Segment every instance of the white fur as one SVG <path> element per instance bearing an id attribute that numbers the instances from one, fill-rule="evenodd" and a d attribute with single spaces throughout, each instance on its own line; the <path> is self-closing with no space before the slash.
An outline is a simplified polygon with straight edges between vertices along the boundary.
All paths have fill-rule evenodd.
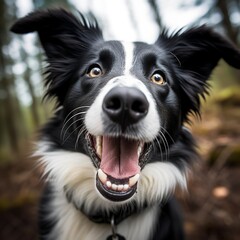
<path id="1" fill-rule="evenodd" d="M 134 44 L 130 42 L 121 42 L 124 50 L 125 58 L 124 75 L 130 75 L 130 71 L 133 66 L 134 60 Z"/>
<path id="2" fill-rule="evenodd" d="M 167 162 L 153 162 L 155 163 L 150 163 L 145 166 L 141 173 L 138 188 L 138 192 L 136 195 L 137 202 L 141 203 L 145 200 L 149 203 L 155 202 L 159 200 L 159 199 L 163 199 L 169 196 L 175 189 L 178 184 L 182 189 L 186 189 L 186 172 L 182 172 L 175 166 L 171 163 Z"/>
<path id="3" fill-rule="evenodd" d="M 96 170 L 92 163 L 91 159 L 85 154 L 67 151 L 58 151 L 48 152 L 46 146 L 50 144 L 46 142 L 41 144 L 36 154 L 42 156 L 41 162 L 45 167 L 45 173 L 50 181 L 54 181 L 54 185 L 59 186 L 59 191 L 62 191 L 63 187 L 66 186 L 73 191 L 73 197 L 75 198 L 75 202 L 79 205 L 84 201 L 87 210 L 98 210 L 96 209 L 110 210 L 116 206 L 116 204 L 125 204 L 112 202 L 101 197 L 95 186 Z M 181 185 L 179 186 L 186 189 L 186 173 L 180 171 L 174 164 L 167 162 L 155 162 L 147 164 L 141 172 L 140 179 L 138 185 L 138 191 L 131 200 L 137 200 L 138 204 L 143 204 L 145 200 L 150 204 L 167 196 L 175 189 L 176 185 Z"/>
<path id="4" fill-rule="evenodd" d="M 55 209 L 53 219 L 59 219 L 51 235 L 53 239 L 64 240 L 68 239 L 69 240 L 83 239 L 86 240 L 105 240 L 111 233 L 111 228 L 110 224 L 97 224 L 91 221 L 85 216 L 74 208 L 73 205 L 67 202 L 65 197 L 62 192 L 56 192 L 54 200 L 52 203 L 52 208 Z M 140 215 L 133 215 L 121 223 L 117 227 L 117 232 L 124 236 L 127 240 L 137 240 L 135 239 L 144 240 L 149 239 L 149 235 L 150 236 L 154 228 L 154 223 L 156 220 L 156 216 L 158 213 L 157 207 L 153 207 L 143 211 Z"/>
<path id="5" fill-rule="evenodd" d="M 110 211 L 116 207 L 116 205 L 125 205 L 126 202 L 116 203 L 105 199 L 99 194 L 95 186 L 96 169 L 93 165 L 91 160 L 88 156 L 81 153 L 66 151 L 48 151 L 49 142 L 41 142 L 35 155 L 42 156 L 41 162 L 45 167 L 45 173 L 48 177 L 48 181 L 53 181 L 57 192 L 63 195 L 63 189 L 66 185 L 68 189 L 72 191 L 72 199 L 76 205 L 80 206 L 84 201 L 85 211 L 94 211 L 100 209 Z M 158 202 L 163 198 L 169 195 L 175 188 L 178 184 L 185 189 L 186 185 L 186 178 L 185 173 L 181 171 L 171 163 L 163 162 L 148 163 L 141 173 L 137 193 L 127 202 L 135 201 L 141 206 L 146 202 L 150 204 Z M 59 208 L 67 209 L 65 205 L 61 206 L 62 202 L 58 200 Z M 63 214 L 63 218 L 68 218 L 67 214 Z M 78 210 L 75 214 L 80 216 Z M 71 210 L 72 207 L 68 206 Z M 72 209 L 71 212 L 75 212 Z"/>

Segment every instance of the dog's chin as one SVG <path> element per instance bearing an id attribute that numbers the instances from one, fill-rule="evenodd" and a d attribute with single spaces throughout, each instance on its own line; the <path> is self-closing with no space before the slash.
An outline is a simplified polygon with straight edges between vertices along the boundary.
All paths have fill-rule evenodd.
<path id="1" fill-rule="evenodd" d="M 87 139 L 88 147 L 91 157 L 93 163 L 97 170 L 96 179 L 96 187 L 101 196 L 111 201 L 115 202 L 119 202 L 126 201 L 132 198 L 137 191 L 138 185 L 138 181 L 141 176 L 141 171 L 145 165 L 148 160 L 151 149 L 151 144 L 135 139 L 131 139 L 120 136 L 116 137 L 104 136 L 95 136 L 88 134 L 86 138 Z"/>
<path id="2" fill-rule="evenodd" d="M 96 176 L 96 186 L 100 194 L 105 198 L 111 201 L 116 202 L 120 202 L 128 200 L 134 195 L 137 189 L 137 184 L 131 187 L 128 187 L 128 190 L 122 190 L 120 191 L 116 190 L 118 189 L 114 190 L 106 185 L 107 184 L 102 183 L 98 176 Z"/>

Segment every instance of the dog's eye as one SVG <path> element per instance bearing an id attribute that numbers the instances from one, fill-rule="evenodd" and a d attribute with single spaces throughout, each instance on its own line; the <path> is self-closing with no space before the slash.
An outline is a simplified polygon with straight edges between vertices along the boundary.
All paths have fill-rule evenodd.
<path id="1" fill-rule="evenodd" d="M 90 67 L 87 74 L 88 74 L 89 77 L 94 78 L 101 76 L 103 73 L 101 68 L 100 67 L 95 65 L 95 66 Z"/>
<path id="2" fill-rule="evenodd" d="M 166 83 L 165 79 L 164 78 L 159 72 L 156 72 L 151 76 L 150 80 L 154 83 L 160 85 L 162 85 Z"/>

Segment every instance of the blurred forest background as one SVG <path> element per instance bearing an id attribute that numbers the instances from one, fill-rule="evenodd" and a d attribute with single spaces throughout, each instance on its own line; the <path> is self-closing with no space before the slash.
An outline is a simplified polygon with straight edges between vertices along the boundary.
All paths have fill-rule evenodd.
<path id="1" fill-rule="evenodd" d="M 40 170 L 35 167 L 37 161 L 30 157 L 37 131 L 50 116 L 53 103 L 42 103 L 41 98 L 43 94 L 42 79 L 43 57 L 40 49 L 38 40 L 34 34 L 26 37 L 16 36 L 9 31 L 10 26 L 23 14 L 25 3 L 29 2 L 28 6 L 29 10 L 54 6 L 62 6 L 73 10 L 78 1 L 78 11 L 82 3 L 85 11 L 92 11 L 99 20 L 106 36 L 111 36 L 109 25 L 112 20 L 107 18 L 106 11 L 118 11 L 107 7 L 111 0 L 105 0 L 95 10 L 91 7 L 102 0 L 81 0 L 75 1 L 61 0 L 57 1 L 49 0 L 0 0 L 0 236 L 0 240 L 37 239 L 37 205 L 42 187 L 40 176 Z M 190 126 L 196 137 L 199 145 L 199 151 L 202 157 L 190 177 L 189 192 L 184 194 L 176 193 L 183 206 L 187 239 L 232 240 L 239 239 L 240 233 L 240 105 L 240 71 L 228 67 L 223 61 L 219 65 L 212 75 L 212 86 L 211 97 L 207 97 L 207 105 L 203 100 L 202 121 L 194 118 L 194 123 Z M 195 25 L 206 23 L 227 37 L 233 42 L 240 47 L 240 0 L 178 0 L 174 1 L 154 0 L 142 0 L 151 18 L 149 24 L 157 34 L 163 26 L 168 25 L 166 15 L 176 22 L 181 22 L 180 12 L 186 12 L 185 19 L 189 18 L 187 14 L 199 9 L 198 13 L 188 24 Z M 121 0 L 124 6 L 137 37 L 141 35 L 140 31 L 146 31 L 141 36 L 147 35 L 151 31 L 151 27 L 142 29 L 139 24 L 140 20 L 146 22 L 146 14 L 139 17 L 138 13 L 137 0 Z M 172 8 L 168 4 L 174 4 L 174 12 L 165 12 Z M 118 30 L 125 30 L 123 23 Z"/>

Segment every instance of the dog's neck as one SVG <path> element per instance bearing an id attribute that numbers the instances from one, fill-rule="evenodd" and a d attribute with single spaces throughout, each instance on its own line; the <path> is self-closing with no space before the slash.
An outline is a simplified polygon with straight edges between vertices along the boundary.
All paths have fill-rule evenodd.
<path id="1" fill-rule="evenodd" d="M 146 204 L 140 207 L 136 205 L 138 204 L 130 204 L 126 206 L 120 206 L 113 211 L 99 210 L 100 211 L 89 212 L 85 211 L 84 205 L 79 209 L 87 218 L 95 223 L 99 223 L 99 224 L 103 223 L 107 223 L 109 224 L 111 223 L 111 219 L 114 218 L 114 221 L 116 225 L 117 225 L 123 221 L 131 215 L 140 213 L 144 210 L 150 206 Z"/>

